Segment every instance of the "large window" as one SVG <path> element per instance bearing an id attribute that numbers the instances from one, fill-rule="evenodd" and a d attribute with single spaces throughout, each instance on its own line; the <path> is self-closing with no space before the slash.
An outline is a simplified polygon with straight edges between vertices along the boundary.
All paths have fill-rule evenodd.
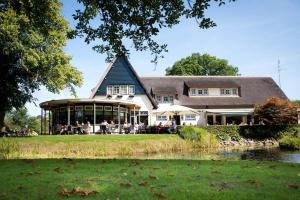
<path id="1" fill-rule="evenodd" d="M 94 117 L 93 119 L 94 114 L 93 107 L 92 105 L 86 105 L 88 106 L 84 106 L 84 123 L 85 123 L 89 122 L 93 124 L 94 122 Z"/>
<path id="2" fill-rule="evenodd" d="M 96 106 L 96 124 L 99 124 L 103 122 L 104 121 L 103 112 L 103 106 Z"/>
<path id="3" fill-rule="evenodd" d="M 158 103 L 173 103 L 174 101 L 174 96 L 162 96 L 158 95 L 157 97 L 156 95 L 156 99 Z"/>
<path id="4" fill-rule="evenodd" d="M 157 121 L 167 121 L 168 119 L 168 117 L 166 116 L 160 115 L 162 116 L 157 115 L 156 118 Z"/>
<path id="5" fill-rule="evenodd" d="M 133 85 L 129 85 L 128 93 L 131 95 L 135 94 L 135 86 Z"/>
<path id="6" fill-rule="evenodd" d="M 113 87 L 114 86 L 111 85 L 107 86 L 107 93 L 108 95 L 112 95 L 113 93 Z"/>
<path id="7" fill-rule="evenodd" d="M 108 85 L 107 88 L 107 95 L 127 95 L 125 94 L 134 95 L 135 93 L 135 86 L 133 85 Z"/>
<path id="8" fill-rule="evenodd" d="M 185 120 L 188 121 L 192 121 L 196 120 L 196 115 L 194 114 L 189 114 L 185 115 Z"/>
<path id="9" fill-rule="evenodd" d="M 220 90 L 220 94 L 226 96 L 237 96 L 238 95 L 237 88 L 223 88 L 221 89 Z"/>
<path id="10" fill-rule="evenodd" d="M 114 87 L 113 85 L 113 94 L 116 95 L 120 94 L 120 86 L 119 85 L 115 85 Z"/>
<path id="11" fill-rule="evenodd" d="M 190 91 L 190 95 L 193 96 L 205 96 L 209 95 L 208 90 L 209 89 L 200 89 L 192 88 Z"/>

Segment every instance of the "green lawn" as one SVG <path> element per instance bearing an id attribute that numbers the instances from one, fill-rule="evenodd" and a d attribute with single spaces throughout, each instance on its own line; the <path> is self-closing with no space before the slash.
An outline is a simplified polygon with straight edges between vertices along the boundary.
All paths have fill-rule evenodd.
<path id="1" fill-rule="evenodd" d="M 255 200 L 260 199 L 300 199 L 300 165 L 296 164 L 273 162 L 239 161 L 198 161 L 176 160 L 96 160 L 48 159 L 43 160 L 0 160 L 0 199 L 41 199 L 45 200 L 49 199 L 82 199 L 84 195 L 86 199 L 138 199 L 136 200 L 146 199 L 236 199 L 240 200 L 245 199 L 251 199 Z"/>

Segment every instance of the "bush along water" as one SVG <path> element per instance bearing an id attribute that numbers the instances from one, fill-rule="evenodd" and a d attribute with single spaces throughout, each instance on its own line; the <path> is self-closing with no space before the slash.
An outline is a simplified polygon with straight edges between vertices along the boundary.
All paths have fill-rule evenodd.
<path id="1" fill-rule="evenodd" d="M 282 133 L 282 135 L 280 139 L 279 140 L 279 145 L 281 148 L 290 149 L 295 149 L 299 150 L 300 148 L 300 127 L 298 127 L 296 128 L 290 129 Z"/>
<path id="2" fill-rule="evenodd" d="M 179 134 L 183 139 L 191 141 L 196 147 L 205 148 L 216 147 L 218 146 L 218 142 L 216 136 L 213 134 L 211 134 L 204 129 L 203 128 L 188 126 L 186 126 L 179 129 Z"/>
<path id="3" fill-rule="evenodd" d="M 203 126 L 202 128 L 204 129 L 210 133 L 215 134 L 218 140 L 221 141 L 240 141 L 241 138 L 239 133 L 240 129 L 240 126 L 232 125 L 234 126 L 217 125 L 213 125 L 215 126 Z"/>

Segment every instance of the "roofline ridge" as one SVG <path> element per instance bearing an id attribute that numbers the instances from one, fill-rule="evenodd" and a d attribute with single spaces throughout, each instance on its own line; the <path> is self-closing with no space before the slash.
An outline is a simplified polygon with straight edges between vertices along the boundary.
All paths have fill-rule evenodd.
<path id="1" fill-rule="evenodd" d="M 174 76 L 140 76 L 140 78 L 194 78 L 192 77 L 199 78 L 273 78 L 270 76 L 220 76 L 222 75 L 218 76 L 214 76 L 216 75 L 210 76 L 180 76 L 176 75 Z"/>

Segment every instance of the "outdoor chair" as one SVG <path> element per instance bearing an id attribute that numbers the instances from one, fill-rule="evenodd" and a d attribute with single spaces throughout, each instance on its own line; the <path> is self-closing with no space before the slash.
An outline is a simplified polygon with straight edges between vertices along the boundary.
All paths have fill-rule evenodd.
<path id="1" fill-rule="evenodd" d="M 141 133 L 139 134 L 144 133 L 146 134 L 147 133 L 146 128 L 146 126 L 144 125 L 140 126 L 138 128 L 138 133 Z"/>

